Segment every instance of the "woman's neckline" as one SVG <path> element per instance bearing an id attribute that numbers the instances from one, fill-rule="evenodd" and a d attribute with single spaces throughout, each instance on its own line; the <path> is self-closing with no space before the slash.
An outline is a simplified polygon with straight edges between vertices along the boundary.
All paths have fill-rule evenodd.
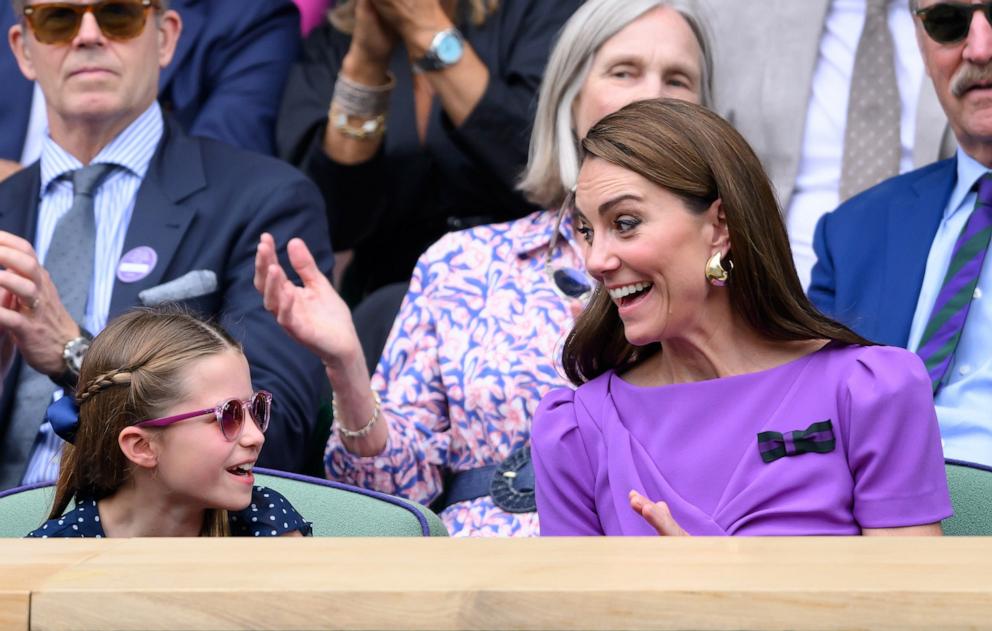
<path id="1" fill-rule="evenodd" d="M 630 389 L 647 391 L 661 388 L 700 387 L 706 384 L 726 384 L 733 381 L 741 381 L 770 375 L 780 371 L 784 371 L 810 361 L 822 352 L 835 348 L 839 348 L 844 345 L 834 340 L 828 340 L 822 345 L 807 353 L 774 366 L 750 372 L 696 381 L 649 385 L 641 385 L 632 383 L 614 370 L 610 371 L 610 379 Z"/>

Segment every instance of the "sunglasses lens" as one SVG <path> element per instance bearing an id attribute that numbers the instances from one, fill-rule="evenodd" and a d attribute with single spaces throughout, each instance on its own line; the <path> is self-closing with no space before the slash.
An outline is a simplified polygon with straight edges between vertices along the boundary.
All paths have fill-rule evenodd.
<path id="1" fill-rule="evenodd" d="M 244 407 L 239 400 L 234 399 L 224 402 L 221 412 L 220 424 L 222 432 L 226 439 L 230 441 L 234 441 L 241 435 L 242 427 L 244 420 Z"/>
<path id="2" fill-rule="evenodd" d="M 923 26 L 930 37 L 939 43 L 950 43 L 959 41 L 965 38 L 969 31 L 972 14 L 971 8 L 952 4 L 937 4 L 928 9 L 923 16 Z"/>
<path id="3" fill-rule="evenodd" d="M 252 399 L 250 408 L 252 416 L 260 431 L 264 433 L 267 429 L 270 417 L 272 396 L 263 390 L 255 394 Z"/>
<path id="4" fill-rule="evenodd" d="M 554 270 L 553 274 L 553 278 L 556 285 L 565 295 L 575 298 L 580 298 L 589 292 L 592 288 L 585 278 L 585 275 L 577 270 L 564 268 Z"/>
<path id="5" fill-rule="evenodd" d="M 30 18 L 30 24 L 39 42 L 47 44 L 71 41 L 78 31 L 81 20 L 81 14 L 72 8 L 58 5 L 38 5 L 33 7 L 33 12 Z"/>
<path id="6" fill-rule="evenodd" d="M 129 39 L 137 36 L 142 32 L 145 22 L 145 7 L 138 2 L 122 0 L 111 0 L 98 5 L 94 10 L 95 16 L 101 29 L 106 36 L 113 39 Z"/>

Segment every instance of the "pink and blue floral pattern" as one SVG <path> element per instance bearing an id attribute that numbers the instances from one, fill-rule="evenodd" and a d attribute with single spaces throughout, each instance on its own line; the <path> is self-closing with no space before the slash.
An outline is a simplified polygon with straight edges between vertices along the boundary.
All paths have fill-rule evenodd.
<path id="1" fill-rule="evenodd" d="M 358 457 L 346 449 L 333 431 L 324 457 L 329 478 L 427 503 L 442 493 L 445 474 L 501 463 L 511 452 L 530 443 L 531 420 L 544 393 L 567 383 L 559 367 L 560 349 L 581 305 L 559 297 L 543 269 L 556 214 L 541 210 L 517 221 L 474 228 L 443 237 L 421 257 L 371 384 L 383 400 L 382 413 L 391 433 L 385 450 L 375 457 Z M 535 536 L 539 532 L 537 513 L 511 514 L 500 510 L 488 496 L 450 506 L 440 514 L 452 536 Z M 555 260 L 569 266 L 582 267 L 579 252 L 565 237 L 556 245 Z M 562 226 L 564 236 L 572 234 L 568 225 Z"/>

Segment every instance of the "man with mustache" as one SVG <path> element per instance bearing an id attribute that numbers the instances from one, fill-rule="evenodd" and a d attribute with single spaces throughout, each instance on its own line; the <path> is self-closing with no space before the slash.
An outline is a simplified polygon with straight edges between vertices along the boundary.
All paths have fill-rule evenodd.
<path id="1" fill-rule="evenodd" d="M 919 353 L 931 376 L 945 453 L 948 458 L 992 465 L 992 257 L 987 256 L 992 228 L 992 66 L 992 3 L 911 0 L 918 42 L 927 72 L 960 147 L 954 157 L 888 180 L 852 199 L 820 220 L 813 243 L 818 259 L 813 271 L 809 296 L 820 309 L 847 324 L 864 336 L 884 344 L 904 346 Z"/>
<path id="2" fill-rule="evenodd" d="M 9 31 L 9 41 L 23 76 L 40 84 L 45 99 L 49 133 L 44 139 L 40 160 L 0 184 L 0 365 L 16 350 L 0 398 L 0 489 L 52 478 L 60 443 L 43 418 L 49 402 L 62 391 L 71 396 L 88 341 L 114 316 L 134 306 L 173 299 L 217 320 L 243 343 L 255 386 L 274 393 L 273 419 L 259 463 L 281 469 L 303 469 L 324 381 L 319 361 L 291 340 L 268 314 L 252 284 L 255 243 L 268 231 L 282 248 L 292 235 L 305 235 L 323 273 L 330 272 L 332 261 L 323 203 L 318 190 L 306 177 L 282 162 L 216 142 L 187 136 L 177 122 L 164 114 L 157 101 L 160 70 L 171 62 L 181 30 L 181 17 L 163 0 L 114 0 L 59 2 L 12 0 L 19 21 Z"/>

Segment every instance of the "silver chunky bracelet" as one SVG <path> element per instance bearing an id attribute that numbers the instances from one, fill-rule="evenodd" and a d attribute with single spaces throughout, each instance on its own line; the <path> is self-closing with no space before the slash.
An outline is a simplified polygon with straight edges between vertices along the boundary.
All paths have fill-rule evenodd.
<path id="1" fill-rule="evenodd" d="M 395 78 L 392 73 L 387 73 L 388 83 L 381 86 L 369 86 L 354 82 L 339 73 L 335 84 L 332 101 L 332 106 L 336 109 L 349 115 L 357 117 L 370 118 L 385 114 L 388 110 L 390 96 L 395 84 Z"/>
<path id="2" fill-rule="evenodd" d="M 367 436 L 372 430 L 375 424 L 379 420 L 381 409 L 381 401 L 378 393 L 373 390 L 372 392 L 375 404 L 373 413 L 370 419 L 365 426 L 357 430 L 349 430 L 343 427 L 340 421 L 336 400 L 332 397 L 331 405 L 335 425 L 338 431 L 343 437 L 351 439 L 361 438 Z"/>

